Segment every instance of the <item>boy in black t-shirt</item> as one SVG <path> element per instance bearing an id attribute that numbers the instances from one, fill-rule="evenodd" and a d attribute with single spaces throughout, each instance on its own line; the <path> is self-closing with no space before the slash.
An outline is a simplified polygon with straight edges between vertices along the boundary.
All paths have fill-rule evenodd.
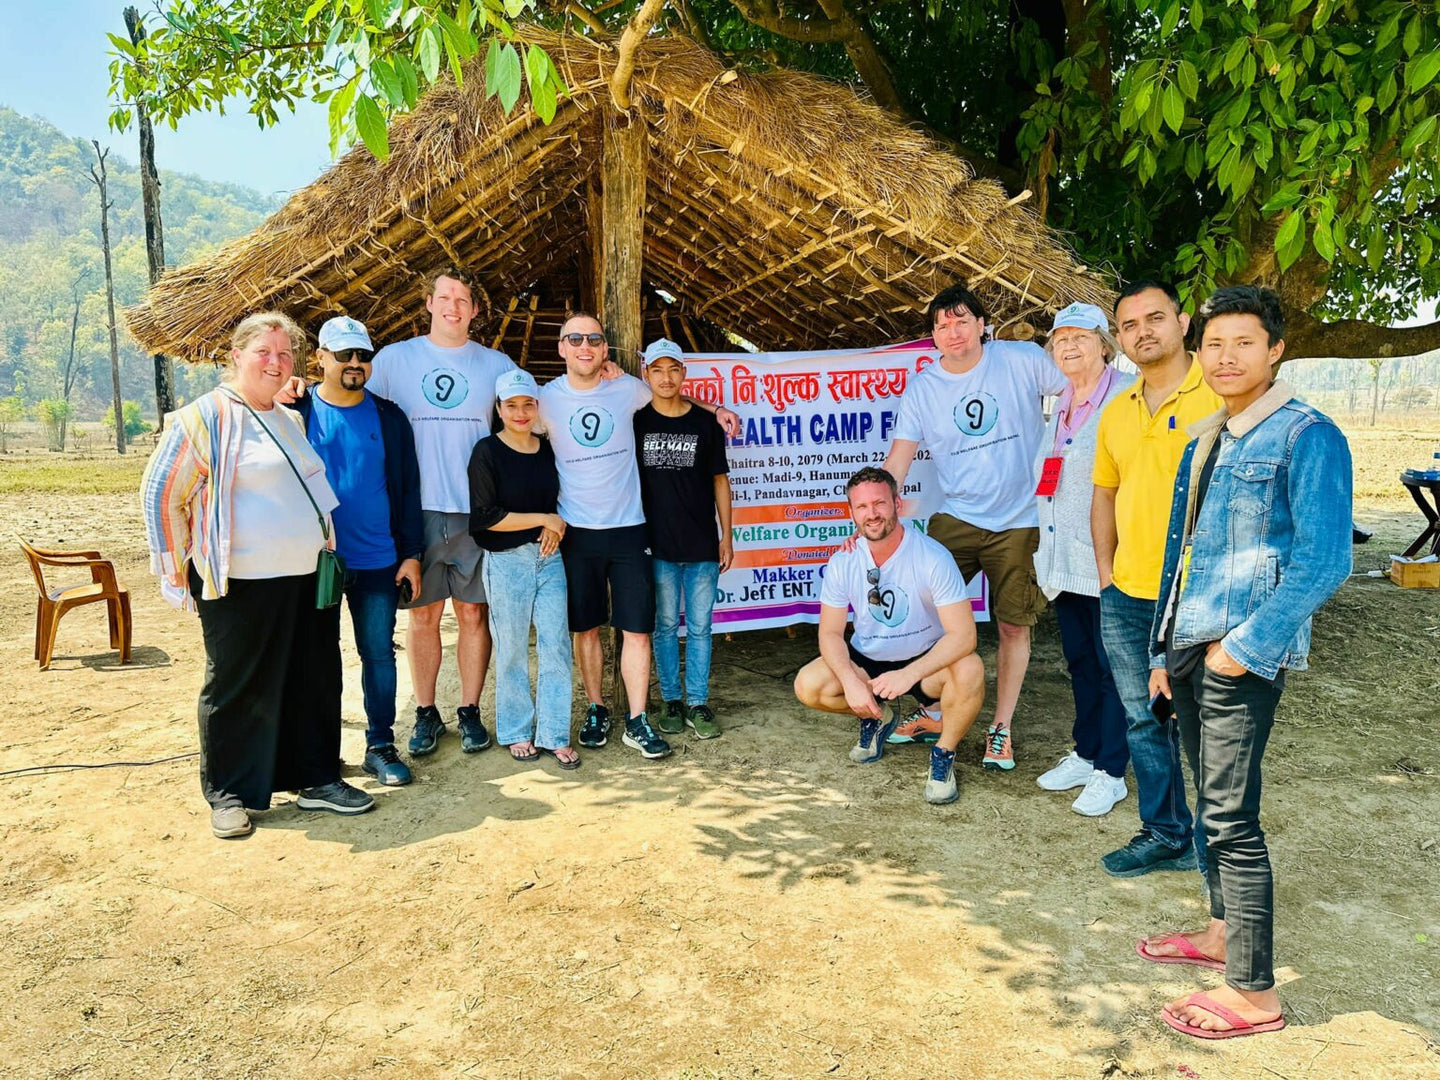
<path id="1" fill-rule="evenodd" d="M 679 734 L 687 724 L 699 738 L 715 738 L 721 733 L 707 701 L 711 653 L 711 619 L 719 573 L 728 568 L 733 557 L 731 534 L 731 496 L 723 432 L 711 416 L 680 397 L 685 375 L 682 350 L 676 343 L 662 338 L 644 350 L 645 377 L 653 395 L 652 402 L 634 415 L 635 441 L 648 536 L 653 556 L 656 608 L 653 648 L 665 708 L 658 725 L 662 733 Z M 681 684 L 678 634 L 682 596 L 686 622 L 685 681 Z"/>

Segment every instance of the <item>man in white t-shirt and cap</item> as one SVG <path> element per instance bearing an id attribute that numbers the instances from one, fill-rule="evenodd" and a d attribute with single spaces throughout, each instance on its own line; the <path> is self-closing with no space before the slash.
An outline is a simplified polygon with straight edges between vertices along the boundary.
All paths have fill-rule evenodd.
<path id="1" fill-rule="evenodd" d="M 643 381 L 627 374 L 607 378 L 608 345 L 602 324 L 590 314 L 574 313 L 561 328 L 558 350 L 566 362 L 566 374 L 551 381 L 539 391 L 540 417 L 554 451 L 560 479 L 559 514 L 567 526 L 561 549 L 567 577 L 569 622 L 588 706 L 578 741 L 585 748 L 605 746 L 612 725 L 602 695 L 603 655 L 599 629 L 608 621 L 621 635 L 620 669 L 628 706 L 623 743 L 650 759 L 663 758 L 672 750 L 646 716 L 655 607 L 652 559 L 646 531 L 635 443 L 633 415 L 651 401 L 651 391 Z M 733 412 L 694 402 L 724 423 L 739 423 Z"/>
<path id="2" fill-rule="evenodd" d="M 867 764 L 879 761 L 897 721 L 892 702 L 908 692 L 924 706 L 939 705 L 942 729 L 932 751 L 924 798 L 932 804 L 946 804 L 959 797 L 953 766 L 956 748 L 976 719 L 983 701 L 985 671 L 976 651 L 976 629 L 965 582 L 947 549 L 917 530 L 906 528 L 898 519 L 898 484 L 888 472 L 868 466 L 855 473 L 847 483 L 847 501 L 860 537 L 854 545 L 833 555 L 825 567 L 820 596 L 819 657 L 802 668 L 794 681 L 796 695 L 806 706 L 831 713 L 850 713 L 860 719 L 860 737 L 850 752 L 852 762 Z M 855 611 L 855 631 L 848 644 L 843 637 L 849 608 Z"/>
<path id="3" fill-rule="evenodd" d="M 962 282 L 939 293 L 927 308 L 940 359 L 912 378 L 902 399 L 885 468 L 901 486 L 922 442 L 931 454 L 945 501 L 925 530 L 949 551 L 967 581 L 983 570 L 987 578 L 999 636 L 995 714 L 987 735 L 982 765 L 995 771 L 1015 768 L 1011 726 L 1029 660 L 1031 631 L 1046 603 L 1037 583 L 1033 558 L 1038 546 L 1038 517 L 1033 466 L 1045 429 L 1042 398 L 1060 394 L 1069 383 L 1050 357 L 1034 342 L 986 341 L 985 308 Z"/>
<path id="4" fill-rule="evenodd" d="M 458 623 L 457 659 L 462 693 L 457 715 L 462 751 L 471 754 L 492 745 L 478 708 L 492 647 L 481 567 L 482 552 L 470 535 L 467 467 L 474 444 L 490 434 L 497 377 L 516 366 L 502 353 L 471 341 L 468 332 L 478 313 L 472 276 L 452 266 L 433 277 L 425 302 L 431 320 L 428 334 L 388 345 L 375 355 L 368 389 L 400 406 L 411 423 L 419 465 L 425 542 L 420 593 L 405 604 L 410 613 L 406 645 L 417 709 L 409 750 L 413 757 L 433 754 L 446 727 L 436 704 L 436 686 L 442 657 L 440 623 L 447 598 Z"/>

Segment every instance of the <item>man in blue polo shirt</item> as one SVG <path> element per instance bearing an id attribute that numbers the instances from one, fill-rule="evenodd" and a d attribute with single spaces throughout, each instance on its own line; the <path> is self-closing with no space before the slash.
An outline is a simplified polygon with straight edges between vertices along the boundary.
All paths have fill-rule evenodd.
<path id="1" fill-rule="evenodd" d="M 393 787 L 410 783 L 413 775 L 395 751 L 393 730 L 396 710 L 397 678 L 394 647 L 395 614 L 405 588 L 410 598 L 419 593 L 424 544 L 419 471 L 410 424 L 398 405 L 366 391 L 374 349 L 364 325 L 343 315 L 326 322 L 320 330 L 316 355 L 324 380 L 292 405 L 305 420 L 308 439 L 325 464 L 326 476 L 341 502 L 333 514 L 337 551 L 347 566 L 345 589 L 361 663 L 361 680 L 367 723 L 364 771 Z M 339 608 L 333 609 L 338 631 Z"/>

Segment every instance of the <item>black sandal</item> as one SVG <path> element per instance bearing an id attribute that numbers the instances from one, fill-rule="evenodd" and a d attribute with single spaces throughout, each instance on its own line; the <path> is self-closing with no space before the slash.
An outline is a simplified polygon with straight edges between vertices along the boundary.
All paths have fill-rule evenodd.
<path id="1" fill-rule="evenodd" d="M 570 760 L 563 759 L 559 757 L 554 749 L 546 748 L 539 748 L 539 752 L 552 757 L 562 770 L 571 771 L 581 768 L 581 760 L 578 754 Z M 569 749 L 567 746 L 559 749 Z"/>

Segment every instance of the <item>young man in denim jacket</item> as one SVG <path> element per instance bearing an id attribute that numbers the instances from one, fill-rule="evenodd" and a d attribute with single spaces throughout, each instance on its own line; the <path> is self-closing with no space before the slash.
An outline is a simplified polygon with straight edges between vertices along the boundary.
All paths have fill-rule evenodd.
<path id="1" fill-rule="evenodd" d="M 1197 815 L 1205 830 L 1211 921 L 1201 932 L 1157 936 L 1137 943 L 1144 959 L 1224 969 L 1227 984 L 1210 994 L 1193 994 L 1165 1006 L 1165 1023 L 1192 1036 L 1216 1040 L 1284 1027 L 1273 971 L 1273 881 L 1260 819 L 1261 763 L 1287 670 L 1306 669 L 1312 615 L 1343 583 L 1351 571 L 1352 466 L 1347 441 L 1330 419 L 1298 399 L 1286 384 L 1272 381 L 1272 370 L 1285 351 L 1279 298 L 1270 290 L 1244 285 L 1218 290 L 1200 309 L 1197 329 L 1204 380 L 1224 401 L 1224 409 L 1188 429 L 1194 437 L 1182 459 L 1172 508 L 1152 644 L 1151 693 L 1170 698 L 1197 790 Z"/>

